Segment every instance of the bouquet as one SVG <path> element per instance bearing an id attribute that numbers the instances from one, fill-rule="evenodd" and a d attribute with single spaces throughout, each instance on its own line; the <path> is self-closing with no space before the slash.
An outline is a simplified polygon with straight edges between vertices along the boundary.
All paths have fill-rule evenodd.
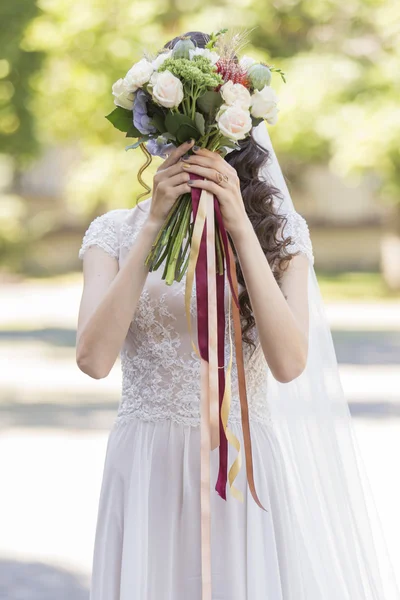
<path id="1" fill-rule="evenodd" d="M 125 149 L 141 148 L 147 153 L 163 157 L 174 147 L 191 139 L 195 139 L 196 145 L 225 155 L 228 151 L 240 149 L 238 141 L 250 135 L 250 130 L 264 119 L 272 125 L 276 122 L 278 113 L 276 93 L 270 85 L 273 71 L 277 71 L 285 81 L 284 73 L 271 65 L 256 62 L 245 56 L 239 61 L 235 53 L 241 42 L 241 35 L 229 37 L 226 29 L 211 35 L 205 48 L 197 48 L 189 37 L 182 37 L 171 50 L 163 50 L 152 60 L 145 58 L 134 64 L 124 77 L 114 83 L 112 90 L 116 107 L 106 118 L 118 129 L 126 132 L 126 136 L 137 140 Z M 165 260 L 165 265 L 162 277 L 168 285 L 181 280 L 187 270 L 194 222 L 190 222 L 192 214 L 191 194 L 185 194 L 176 200 L 145 261 L 150 271 L 157 270 Z M 222 244 L 218 223 L 215 238 L 218 273 L 222 272 Z M 145 194 L 150 191 L 141 178 L 143 167 L 139 179 L 146 188 Z"/>

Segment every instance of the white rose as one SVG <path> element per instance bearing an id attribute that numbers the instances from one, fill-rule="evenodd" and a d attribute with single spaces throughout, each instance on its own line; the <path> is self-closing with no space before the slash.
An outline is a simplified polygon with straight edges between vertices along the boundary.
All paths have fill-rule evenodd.
<path id="1" fill-rule="evenodd" d="M 220 57 L 217 53 L 206 48 L 197 48 L 189 50 L 190 61 L 191 60 L 192 60 L 194 56 L 202 56 L 207 59 L 210 60 L 213 65 L 214 65 L 219 61 Z"/>
<path id="2" fill-rule="evenodd" d="M 255 64 L 256 61 L 252 58 L 248 56 L 244 56 L 240 59 L 239 63 L 240 67 L 246 71 L 247 72 L 253 64 Z"/>
<path id="3" fill-rule="evenodd" d="M 169 108 L 175 107 L 179 105 L 183 98 L 183 86 L 181 81 L 168 70 L 161 72 L 154 72 L 150 81 L 150 85 L 152 88 L 152 94 L 154 99 L 162 106 Z"/>
<path id="4" fill-rule="evenodd" d="M 169 51 L 160 53 L 152 62 L 153 69 L 157 71 L 159 68 L 167 58 L 170 58 L 172 54 L 172 50 Z"/>
<path id="5" fill-rule="evenodd" d="M 154 69 L 153 65 L 148 61 L 144 58 L 137 63 L 133 65 L 126 75 L 125 78 L 126 85 L 130 92 L 135 92 L 139 88 L 149 81 Z"/>
<path id="6" fill-rule="evenodd" d="M 233 83 L 230 79 L 219 89 L 225 102 L 228 105 L 238 104 L 240 106 L 244 109 L 249 110 L 251 103 L 251 95 L 246 87 L 239 83 Z"/>
<path id="7" fill-rule="evenodd" d="M 219 129 L 223 135 L 232 140 L 239 140 L 245 138 L 247 133 L 252 129 L 252 120 L 249 111 L 236 104 L 230 106 L 223 104 L 220 109 L 216 117 Z"/>
<path id="8" fill-rule="evenodd" d="M 274 89 L 269 86 L 265 86 L 262 90 L 256 90 L 251 97 L 251 107 L 250 111 L 252 116 L 256 118 L 265 118 L 269 124 L 275 124 L 277 120 L 278 110 L 277 103 L 278 99 Z"/>
<path id="9" fill-rule="evenodd" d="M 114 97 L 114 104 L 123 108 L 130 110 L 134 109 L 133 108 L 134 93 L 133 93 L 128 90 L 124 79 L 120 79 L 114 83 L 112 87 L 112 93 Z"/>

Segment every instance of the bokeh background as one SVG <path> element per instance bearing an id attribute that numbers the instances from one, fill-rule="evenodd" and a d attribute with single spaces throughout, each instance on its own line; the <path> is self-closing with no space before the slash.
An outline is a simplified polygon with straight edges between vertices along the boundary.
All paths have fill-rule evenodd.
<path id="1" fill-rule="evenodd" d="M 269 132 L 290 186 L 297 210 L 307 218 L 313 242 L 316 268 L 331 327 L 345 391 L 396 571 L 400 572 L 400 538 L 398 458 L 400 449 L 400 106 L 400 3 L 396 0 L 243 0 L 233 3 L 226 0 L 112 0 L 3 0 L 0 6 L 0 446 L 0 599 L 87 599 L 97 507 L 107 436 L 118 404 L 120 377 L 118 362 L 106 380 L 89 380 L 75 365 L 76 324 L 82 285 L 81 265 L 77 255 L 85 229 L 94 217 L 112 208 L 134 206 L 139 188 L 135 175 L 142 160 L 140 152 L 124 152 L 125 140 L 103 117 L 113 109 L 111 87 L 145 51 L 154 52 L 173 36 L 194 29 L 209 32 L 225 26 L 251 30 L 245 53 L 281 67 L 287 74 L 286 86 L 276 74 L 273 83 L 280 97 L 280 120 Z"/>

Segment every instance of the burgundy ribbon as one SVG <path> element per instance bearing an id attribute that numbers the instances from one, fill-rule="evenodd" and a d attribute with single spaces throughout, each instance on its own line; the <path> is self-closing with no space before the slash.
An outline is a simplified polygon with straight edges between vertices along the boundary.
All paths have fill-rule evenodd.
<path id="1" fill-rule="evenodd" d="M 224 354 L 225 332 L 225 275 L 216 274 L 218 326 L 219 398 L 219 429 L 220 433 L 219 456 L 219 471 L 215 489 L 222 498 L 226 501 L 226 493 L 228 462 L 228 444 L 221 417 L 221 408 L 224 394 L 225 384 Z M 200 355 L 204 360 L 209 361 L 208 350 L 208 311 L 207 258 L 206 238 L 207 234 L 207 221 L 204 227 L 195 271 L 196 281 L 197 315 L 198 343 Z M 195 221 L 202 189 L 198 188 L 192 188 L 191 192 L 193 216 Z M 190 173 L 191 179 L 203 179 L 197 175 Z M 219 209 L 218 202 L 214 195 L 214 207 L 217 203 Z"/>

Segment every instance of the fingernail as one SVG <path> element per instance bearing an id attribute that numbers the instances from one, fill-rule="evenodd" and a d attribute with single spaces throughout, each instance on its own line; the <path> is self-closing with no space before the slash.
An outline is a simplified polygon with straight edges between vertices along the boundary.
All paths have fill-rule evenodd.
<path id="1" fill-rule="evenodd" d="M 195 145 L 193 147 L 193 151 L 197 151 L 201 148 L 199 146 Z"/>
<path id="2" fill-rule="evenodd" d="M 185 155 L 181 157 L 182 162 L 183 161 L 185 161 L 189 160 L 190 156 L 189 155 Z"/>
<path id="3" fill-rule="evenodd" d="M 188 180 L 187 183 L 188 185 L 192 185 L 195 181 L 196 180 Z"/>
<path id="4" fill-rule="evenodd" d="M 182 167 L 186 169 L 192 168 L 191 167 L 191 165 L 186 163 L 183 163 Z"/>
<path id="5" fill-rule="evenodd" d="M 187 142 L 189 144 L 195 143 L 193 142 L 195 141 L 194 138 L 190 138 Z"/>

